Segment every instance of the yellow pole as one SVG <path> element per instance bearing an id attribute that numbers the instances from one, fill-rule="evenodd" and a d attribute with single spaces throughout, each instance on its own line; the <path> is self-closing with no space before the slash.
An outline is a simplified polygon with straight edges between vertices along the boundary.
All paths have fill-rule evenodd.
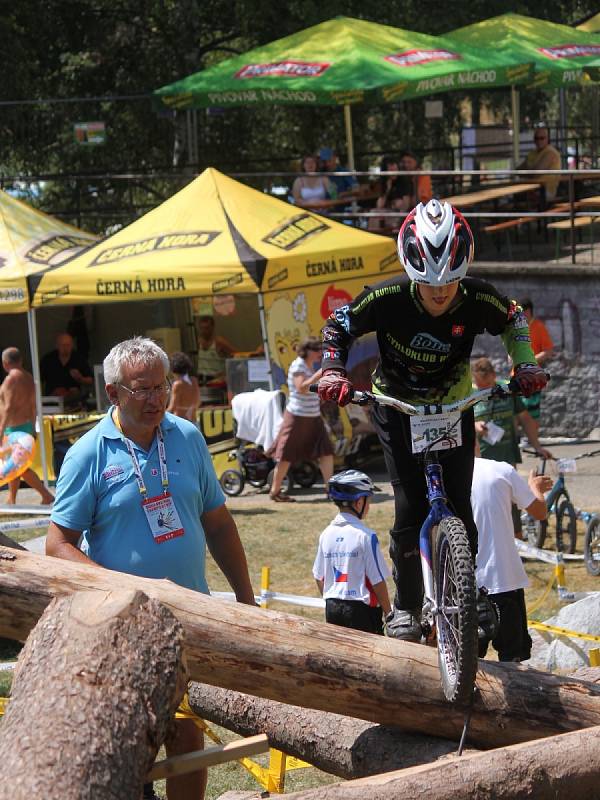
<path id="1" fill-rule="evenodd" d="M 281 751 L 274 749 L 270 749 L 270 755 L 267 787 L 267 791 L 278 793 L 284 793 L 286 767 L 286 754 Z"/>
<path id="2" fill-rule="evenodd" d="M 264 593 L 268 592 L 270 588 L 270 567 L 266 566 L 263 566 L 261 572 L 261 599 L 260 604 L 261 608 L 268 608 L 268 600 Z"/>
<path id="3" fill-rule="evenodd" d="M 558 588 L 559 587 L 566 587 L 565 571 L 564 567 L 564 563 L 558 563 L 555 568 L 555 575 Z"/>
<path id="4" fill-rule="evenodd" d="M 594 648 L 589 650 L 589 660 L 590 666 L 595 667 L 600 666 L 600 649 Z"/>

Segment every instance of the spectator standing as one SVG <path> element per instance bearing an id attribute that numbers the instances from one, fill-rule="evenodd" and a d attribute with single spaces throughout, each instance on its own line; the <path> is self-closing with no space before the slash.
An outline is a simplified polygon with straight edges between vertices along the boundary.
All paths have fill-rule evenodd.
<path id="1" fill-rule="evenodd" d="M 35 387 L 32 375 L 24 369 L 20 352 L 16 347 L 8 347 L 2 353 L 2 365 L 7 375 L 0 388 L 0 443 L 4 436 L 14 432 L 21 431 L 35 437 L 36 401 L 35 396 Z M 52 504 L 54 498 L 32 469 L 27 469 L 20 477 L 8 482 L 8 505 L 15 505 L 18 490 L 21 479 L 40 494 L 42 506 Z"/>
<path id="2" fill-rule="evenodd" d="M 193 368 L 191 359 L 184 352 L 176 352 L 170 355 L 171 370 L 174 376 L 174 380 L 171 386 L 170 396 L 167 411 L 195 423 L 200 402 L 200 391 L 197 378 L 192 374 Z"/>
<path id="3" fill-rule="evenodd" d="M 559 151 L 550 144 L 549 129 L 544 125 L 538 125 L 534 131 L 534 139 L 535 149 L 530 151 L 517 168 L 527 170 L 561 170 L 561 157 Z M 538 179 L 542 185 L 544 194 L 544 201 L 554 201 L 561 178 L 561 175 L 545 175 Z M 532 180 L 532 176 L 522 176 L 526 182 Z"/>
<path id="4" fill-rule="evenodd" d="M 529 330 L 532 348 L 536 361 L 540 366 L 547 362 L 553 354 L 554 348 L 554 344 L 545 324 L 542 320 L 534 316 L 533 309 L 533 301 L 528 297 L 521 301 L 522 308 L 529 325 Z M 539 430 L 539 422 L 541 410 L 541 393 L 537 392 L 529 398 L 525 398 L 525 405 L 535 423 L 536 431 Z"/>
<path id="5" fill-rule="evenodd" d="M 92 372 L 88 363 L 75 351 L 73 337 L 69 334 L 64 332 L 58 334 L 55 341 L 56 348 L 42 357 L 40 364 L 40 371 L 44 386 L 44 395 L 69 398 L 75 401 L 81 399 L 93 382 Z"/>
<path id="6" fill-rule="evenodd" d="M 552 458 L 550 452 L 541 446 L 537 434 L 537 426 L 526 408 L 522 397 L 513 395 L 505 395 L 480 401 L 474 406 L 475 428 L 482 458 L 506 462 L 514 467 L 522 461 L 518 438 L 517 423 L 521 425 L 526 433 L 531 444 L 542 457 Z M 494 367 L 487 357 L 476 359 L 472 366 L 473 381 L 478 389 L 490 388 L 496 385 L 506 385 L 498 381 Z M 522 524 L 519 510 L 516 504 L 513 508 L 513 523 L 515 536 L 522 539 Z"/>
<path id="7" fill-rule="evenodd" d="M 376 533 L 363 523 L 369 511 L 372 495 L 377 489 L 367 474 L 354 470 L 347 470 L 332 476 L 328 483 L 328 494 L 340 511 L 320 535 L 318 549 L 313 568 L 313 574 L 320 592 L 326 601 L 326 622 L 371 633 L 383 634 L 383 614 L 387 616 L 392 611 L 385 580 L 391 573 L 383 558 Z"/>
<path id="8" fill-rule="evenodd" d="M 431 179 L 429 175 L 413 175 L 408 177 L 412 185 L 411 198 L 409 207 L 412 207 L 418 203 L 426 203 L 433 198 L 433 191 Z M 421 168 L 415 155 L 409 151 L 401 153 L 400 162 L 402 169 L 408 172 L 420 171 Z"/>
<path id="9" fill-rule="evenodd" d="M 198 352 L 197 361 L 198 377 L 201 384 L 214 383 L 220 383 L 224 385 L 226 380 L 225 364 L 226 358 L 232 357 L 235 353 L 235 347 L 223 337 L 215 334 L 215 318 L 210 315 L 198 315 L 196 319 L 196 325 Z"/>
<path id="10" fill-rule="evenodd" d="M 298 356 L 289 367 L 287 380 L 289 393 L 283 421 L 272 449 L 276 463 L 270 496 L 274 502 L 294 502 L 293 498 L 281 492 L 282 483 L 292 463 L 303 460 L 318 460 L 324 482 L 326 486 L 333 472 L 333 447 L 321 416 L 319 396 L 309 391 L 311 384 L 317 383 L 323 372 L 315 361 L 320 360 L 322 349 L 321 341 L 314 337 L 307 337 L 297 349 Z"/>
<path id="11" fill-rule="evenodd" d="M 323 207 L 323 201 L 333 198 L 336 194 L 336 189 L 327 176 L 318 173 L 318 160 L 315 155 L 307 154 L 302 160 L 302 167 L 304 174 L 295 179 L 292 188 L 292 193 L 295 204 L 307 208 L 318 208 Z"/>
<path id="12" fill-rule="evenodd" d="M 524 590 L 529 582 L 514 542 L 511 517 L 511 507 L 514 503 L 539 520 L 546 519 L 547 511 L 543 493 L 551 488 L 552 479 L 547 476 L 537 476 L 532 469 L 527 482 L 508 464 L 475 457 L 471 501 L 479 538 L 476 566 L 476 578 L 478 587 L 485 587 L 489 599 L 497 606 L 499 618 L 498 630 L 492 641 L 499 660 L 519 662 L 528 659 L 531 654 L 531 639 L 528 632 Z M 479 639 L 479 658 L 485 658 L 490 638 Z"/>
<path id="13" fill-rule="evenodd" d="M 137 337 L 114 346 L 103 363 L 107 394 L 113 406 L 104 418 L 69 449 L 57 483 L 57 497 L 48 531 L 46 554 L 81 563 L 94 563 L 106 568 L 151 578 L 166 578 L 189 589 L 208 594 L 205 572 L 206 545 L 235 592 L 238 602 L 255 605 L 243 547 L 234 521 L 227 509 L 204 438 L 193 424 L 166 412 L 169 362 L 165 352 L 149 339 Z M 206 772 L 202 771 L 167 780 L 167 797 L 171 800 L 200 800 L 204 795 Z M 176 733 L 166 742 L 167 753 L 173 755 L 203 748 L 203 736 L 190 719 L 176 721 Z M 83 533 L 82 550 L 77 546 Z M 165 533 L 165 519 L 170 521 Z"/>

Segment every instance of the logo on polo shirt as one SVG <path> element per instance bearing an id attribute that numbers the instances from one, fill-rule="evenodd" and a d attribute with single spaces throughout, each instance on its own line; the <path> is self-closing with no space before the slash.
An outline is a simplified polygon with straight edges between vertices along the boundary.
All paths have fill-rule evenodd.
<path id="1" fill-rule="evenodd" d="M 118 464 L 114 465 L 110 465 L 102 472 L 101 477 L 106 481 L 110 483 L 114 481 L 125 473 L 125 468 L 121 465 Z"/>

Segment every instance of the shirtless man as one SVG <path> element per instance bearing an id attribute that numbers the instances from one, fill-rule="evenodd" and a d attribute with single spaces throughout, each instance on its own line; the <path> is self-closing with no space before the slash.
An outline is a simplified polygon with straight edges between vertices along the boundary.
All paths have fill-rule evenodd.
<path id="1" fill-rule="evenodd" d="M 197 378 L 193 375 L 193 365 L 190 358 L 184 352 L 175 352 L 170 357 L 171 370 L 174 376 L 167 411 L 196 423 L 197 410 L 200 403 L 200 391 Z"/>
<path id="2" fill-rule="evenodd" d="M 0 442 L 4 435 L 18 430 L 35 436 L 35 426 L 36 410 L 34 382 L 31 374 L 23 368 L 20 351 L 14 347 L 8 347 L 2 353 L 2 365 L 7 375 L 0 388 Z M 46 488 L 32 469 L 27 469 L 22 476 L 9 482 L 8 487 L 8 505 L 15 505 L 18 488 L 21 478 L 32 488 L 40 494 L 42 504 L 47 505 L 53 503 L 54 497 Z"/>

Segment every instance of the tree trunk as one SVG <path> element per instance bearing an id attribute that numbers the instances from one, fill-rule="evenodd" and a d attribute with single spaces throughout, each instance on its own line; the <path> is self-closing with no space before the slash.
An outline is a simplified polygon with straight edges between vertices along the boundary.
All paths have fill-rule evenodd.
<path id="1" fill-rule="evenodd" d="M 333 784 L 315 789 L 286 794 L 286 800 L 425 800 L 494 800 L 522 800 L 529 797 L 538 800 L 572 800 L 577 797 L 592 800 L 600 797 L 598 778 L 600 771 L 600 750 L 597 738 L 600 734 L 600 726 L 578 731 L 482 753 L 453 758 L 436 764 L 417 767 L 339 784 Z"/>
<path id="2" fill-rule="evenodd" d="M 180 624 L 166 608 L 140 591 L 128 590 L 81 592 L 52 601 L 27 640 L 19 660 L 6 713 L 0 729 L 0 800 L 134 800 L 141 797 L 142 787 L 185 688 L 185 673 L 182 662 L 183 632 Z"/>
<path id="3" fill-rule="evenodd" d="M 382 726 L 334 713 L 316 711 L 198 683 L 191 683 L 188 689 L 190 707 L 200 717 L 246 737 L 261 731 L 267 734 L 270 746 L 303 760 L 324 771 L 345 779 L 356 778 L 430 762 L 457 751 L 457 743 L 449 740 L 421 735 L 404 733 L 394 728 Z"/>
<path id="4" fill-rule="evenodd" d="M 0 635 L 23 640 L 54 594 L 67 594 L 83 588 L 137 588 L 165 603 L 184 626 L 186 658 L 190 676 L 203 682 L 309 708 L 330 711 L 404 729 L 458 740 L 463 727 L 464 711 L 449 705 L 442 694 L 436 651 L 431 648 L 308 620 L 301 617 L 217 600 L 163 581 L 150 580 L 82 564 L 0 548 Z M 477 679 L 478 695 L 474 703 L 469 730 L 469 743 L 477 747 L 495 747 L 600 724 L 600 686 L 513 665 L 481 661 Z"/>

